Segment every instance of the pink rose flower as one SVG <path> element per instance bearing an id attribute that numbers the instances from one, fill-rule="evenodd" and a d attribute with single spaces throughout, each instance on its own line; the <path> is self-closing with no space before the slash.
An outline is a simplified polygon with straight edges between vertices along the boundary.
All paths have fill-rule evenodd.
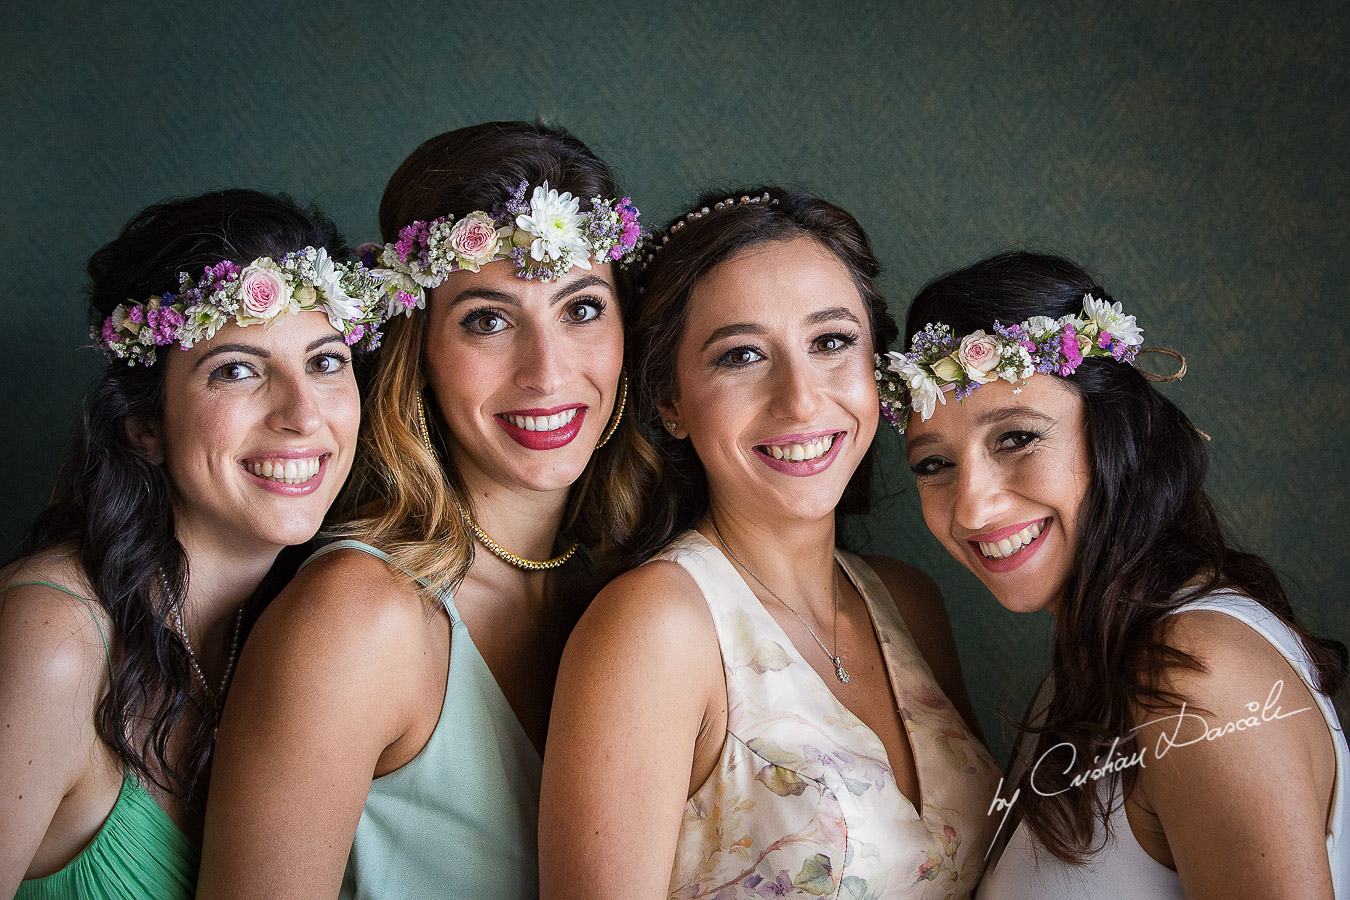
<path id="1" fill-rule="evenodd" d="M 449 235 L 449 241 L 452 249 L 465 269 L 476 272 L 483 265 L 491 261 L 498 247 L 499 239 L 493 220 L 483 212 L 474 212 L 455 223 Z"/>
<path id="2" fill-rule="evenodd" d="M 245 312 L 250 316 L 258 319 L 269 320 L 283 310 L 290 300 L 290 292 L 283 276 L 275 264 L 269 260 L 259 259 L 243 270 L 239 279 L 241 304 Z"/>
<path id="3" fill-rule="evenodd" d="M 985 334 L 984 330 L 978 330 L 963 338 L 956 353 L 956 357 L 966 372 L 971 381 L 980 384 L 986 384 L 995 380 L 998 375 L 994 372 L 1001 360 L 1000 350 L 994 338 Z"/>

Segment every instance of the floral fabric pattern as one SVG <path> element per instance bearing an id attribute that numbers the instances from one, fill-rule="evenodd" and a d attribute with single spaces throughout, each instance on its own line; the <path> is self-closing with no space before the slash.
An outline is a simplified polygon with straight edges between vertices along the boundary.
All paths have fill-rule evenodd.
<path id="1" fill-rule="evenodd" d="M 722 652 L 729 702 L 727 736 L 715 771 L 686 804 L 669 893 L 672 900 L 732 900 L 770 898 L 838 898 L 842 900 L 938 900 L 969 897 L 982 872 L 985 853 L 997 823 L 986 814 L 1000 771 L 937 685 L 881 581 L 864 561 L 840 551 L 836 558 L 867 604 L 914 755 L 921 791 L 921 812 L 899 790 L 883 744 L 873 731 L 841 704 L 802 656 L 721 552 L 694 530 L 673 542 L 661 556 L 683 565 L 701 588 L 713 615 Z"/>

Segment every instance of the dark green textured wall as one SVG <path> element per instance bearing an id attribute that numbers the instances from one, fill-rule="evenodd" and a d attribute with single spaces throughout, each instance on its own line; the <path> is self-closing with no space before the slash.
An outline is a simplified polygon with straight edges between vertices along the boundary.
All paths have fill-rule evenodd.
<path id="1" fill-rule="evenodd" d="M 1278 565 L 1306 619 L 1343 640 L 1350 639 L 1350 604 L 1340 581 L 1349 561 L 1344 470 L 1350 459 L 1350 317 L 1344 309 L 1350 278 L 1347 148 L 1350 144 L 1350 13 L 1335 2 L 1156 2 L 680 3 L 663 8 L 633 3 L 223 3 L 83 3 L 67 0 L 9 15 L 0 45 L 0 143 L 4 420 L 0 547 L 11 548 L 44 500 L 84 387 L 100 365 L 87 343 L 80 292 L 83 261 L 139 207 L 165 196 L 237 185 L 283 190 L 326 207 L 354 240 L 375 236 L 375 210 L 385 179 L 412 148 L 431 134 L 490 118 L 543 118 L 573 130 L 615 165 L 650 222 L 665 221 L 704 186 L 775 180 L 816 191 L 851 209 L 872 233 L 896 316 L 928 277 L 1012 244 L 1054 249 L 1086 262 L 1139 319 L 1150 341 L 1182 348 L 1191 363 L 1185 382 L 1163 387 L 1213 439 L 1212 489 L 1239 540 Z M 1008 748 L 992 711 L 1000 702 L 1018 714 L 1043 665 L 1048 619 L 1005 613 L 925 533 L 894 436 L 882 437 L 894 495 L 869 521 L 871 549 L 911 560 L 934 574 L 947 594 L 968 680 L 996 754 Z"/>

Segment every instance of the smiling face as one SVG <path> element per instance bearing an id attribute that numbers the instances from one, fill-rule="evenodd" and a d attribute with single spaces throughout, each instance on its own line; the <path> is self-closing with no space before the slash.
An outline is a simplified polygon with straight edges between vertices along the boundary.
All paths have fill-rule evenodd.
<path id="1" fill-rule="evenodd" d="M 944 547 L 988 587 L 1000 604 L 1017 613 L 1054 608 L 1065 587 L 1075 554 L 1079 510 L 1088 488 L 1091 470 L 1083 419 L 1083 404 L 1077 393 L 1058 377 L 1037 374 L 1014 395 L 1014 386 L 1000 380 L 980 387 L 959 403 L 949 396 L 926 423 L 912 413 L 907 428 L 907 457 L 916 477 L 925 522 Z"/>
<path id="2" fill-rule="evenodd" d="M 493 485 L 535 491 L 565 491 L 580 477 L 608 423 L 615 402 L 623 360 L 623 327 L 610 265 L 593 263 L 590 271 L 574 267 L 562 278 L 553 282 L 518 278 L 511 260 L 488 263 L 477 273 L 462 271 L 450 274 L 430 295 L 424 356 L 428 382 L 449 430 L 448 441 L 451 457 L 462 478 L 477 494 L 491 492 Z"/>
<path id="3" fill-rule="evenodd" d="M 233 553 L 262 552 L 305 542 L 315 534 L 350 471 L 360 419 L 359 397 L 351 366 L 351 352 L 322 311 L 310 311 L 281 317 L 269 326 L 226 324 L 211 340 L 164 354 L 164 412 L 162 422 L 148 424 L 142 442 L 149 456 L 165 468 L 171 481 L 175 522 L 180 540 L 190 547 L 217 546 Z"/>
<path id="4" fill-rule="evenodd" d="M 830 516 L 873 439 L 878 422 L 878 396 L 872 369 L 873 350 L 866 307 L 846 266 L 813 239 L 800 238 L 753 247 L 719 264 L 695 283 L 675 359 L 675 397 L 661 407 L 662 419 L 677 422 L 676 437 L 688 437 L 708 475 L 710 503 L 771 523 L 790 518 L 813 520 Z"/>

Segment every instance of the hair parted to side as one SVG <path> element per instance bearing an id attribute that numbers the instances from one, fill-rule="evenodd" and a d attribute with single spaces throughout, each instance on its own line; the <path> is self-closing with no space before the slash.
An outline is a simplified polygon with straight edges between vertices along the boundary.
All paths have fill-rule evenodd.
<path id="1" fill-rule="evenodd" d="M 1199 669 L 1202 663 L 1166 644 L 1166 617 L 1189 598 L 1223 587 L 1239 590 L 1275 613 L 1298 634 L 1316 665 L 1320 690 L 1333 695 L 1345 684 L 1347 655 L 1343 644 L 1317 636 L 1298 624 L 1276 573 L 1261 557 L 1239 551 L 1226 541 L 1215 509 L 1203 489 L 1208 464 L 1204 441 L 1181 410 L 1159 393 L 1133 365 L 1091 357 L 1063 381 L 1081 397 L 1091 474 L 1079 514 L 1076 557 L 1058 608 L 1051 668 L 1053 693 L 1042 724 L 1018 723 L 1019 730 L 1035 736 L 1029 759 L 1036 759 L 1056 744 L 1070 742 L 1082 758 L 1092 759 L 1119 737 L 1126 756 L 1132 711 L 1184 700 L 1160 686 L 1159 676 L 1172 667 Z M 919 291 L 907 315 L 906 343 L 928 323 L 947 323 L 958 336 L 1039 315 L 1053 318 L 1078 313 L 1087 291 L 1110 300 L 1085 270 L 1063 257 L 1010 251 L 938 278 Z M 1049 851 L 1065 862 L 1081 863 L 1092 850 L 1095 819 L 1105 823 L 1110 811 L 1096 791 L 1072 786 L 1072 772 L 1036 770 L 1036 790 L 1023 778 L 1020 804 L 1026 825 Z M 1176 596 L 1181 587 L 1201 579 L 1196 595 Z"/>
<path id="2" fill-rule="evenodd" d="M 688 307 L 696 282 L 718 265 L 751 248 L 806 237 L 818 243 L 848 268 L 865 306 L 875 353 L 884 353 L 899 332 L 876 285 L 881 270 L 864 230 L 849 212 L 816 196 L 769 185 L 733 191 L 714 191 L 703 195 L 690 213 L 674 220 L 649 254 L 639 282 L 640 292 L 633 321 L 635 359 L 634 398 L 635 417 L 654 435 L 664 465 L 649 512 L 625 559 L 628 565 L 637 565 L 681 532 L 693 526 L 707 511 L 706 474 L 689 441 L 675 439 L 662 428 L 657 405 L 673 398 L 676 384 L 676 353 L 685 328 Z M 870 506 L 874 448 L 869 448 L 846 488 L 836 511 L 841 514 L 865 513 Z"/>
<path id="3" fill-rule="evenodd" d="M 191 576 L 184 550 L 177 539 L 168 474 L 133 445 L 126 428 L 131 420 L 159 421 L 164 413 L 163 379 L 166 365 L 133 366 L 116 359 L 86 393 L 73 449 L 60 470 L 50 506 L 37 517 L 21 550 L 23 556 L 72 546 L 94 596 L 111 620 L 112 685 L 96 711 L 97 735 L 138 775 L 169 793 L 185 795 L 198 785 L 209 763 L 215 723 L 214 712 L 203 708 L 180 764 L 171 763 L 170 736 L 196 698 L 187 649 L 172 627 L 172 602 L 159 579 L 162 571 L 174 597 L 184 596 Z M 177 290 L 179 271 L 199 278 L 205 267 L 227 259 L 243 266 L 264 255 L 275 258 L 307 246 L 324 247 L 335 260 L 350 260 L 351 252 L 327 217 L 286 197 L 247 190 L 227 190 L 153 204 L 135 216 L 117 238 L 94 254 L 87 265 L 92 323 L 101 322 L 119 304 Z M 290 578 L 283 561 L 254 594 L 253 615 Z"/>
<path id="4" fill-rule="evenodd" d="M 374 375 L 366 395 L 361 436 L 351 479 L 339 507 L 348 519 L 330 531 L 378 545 L 391 555 L 395 567 L 425 582 L 433 592 L 454 586 L 463 578 L 474 558 L 474 540 L 459 511 L 471 509 L 470 501 L 444 447 L 442 418 L 430 390 L 424 390 L 425 314 L 415 312 L 387 323 Z M 589 210 L 592 198 L 622 197 L 610 168 L 579 140 L 560 130 L 522 122 L 490 122 L 438 135 L 419 146 L 392 175 L 381 201 L 379 220 L 384 241 L 396 241 L 400 229 L 414 221 L 485 210 L 506 199 L 522 181 L 572 193 Z M 612 573 L 620 552 L 637 528 L 658 466 L 655 451 L 627 414 L 608 443 L 595 453 L 571 492 L 558 543 L 582 542 L 598 576 Z M 421 393 L 436 454 L 430 453 L 421 437 L 416 407 Z M 616 266 L 615 277 L 621 308 L 628 303 L 631 280 Z"/>

